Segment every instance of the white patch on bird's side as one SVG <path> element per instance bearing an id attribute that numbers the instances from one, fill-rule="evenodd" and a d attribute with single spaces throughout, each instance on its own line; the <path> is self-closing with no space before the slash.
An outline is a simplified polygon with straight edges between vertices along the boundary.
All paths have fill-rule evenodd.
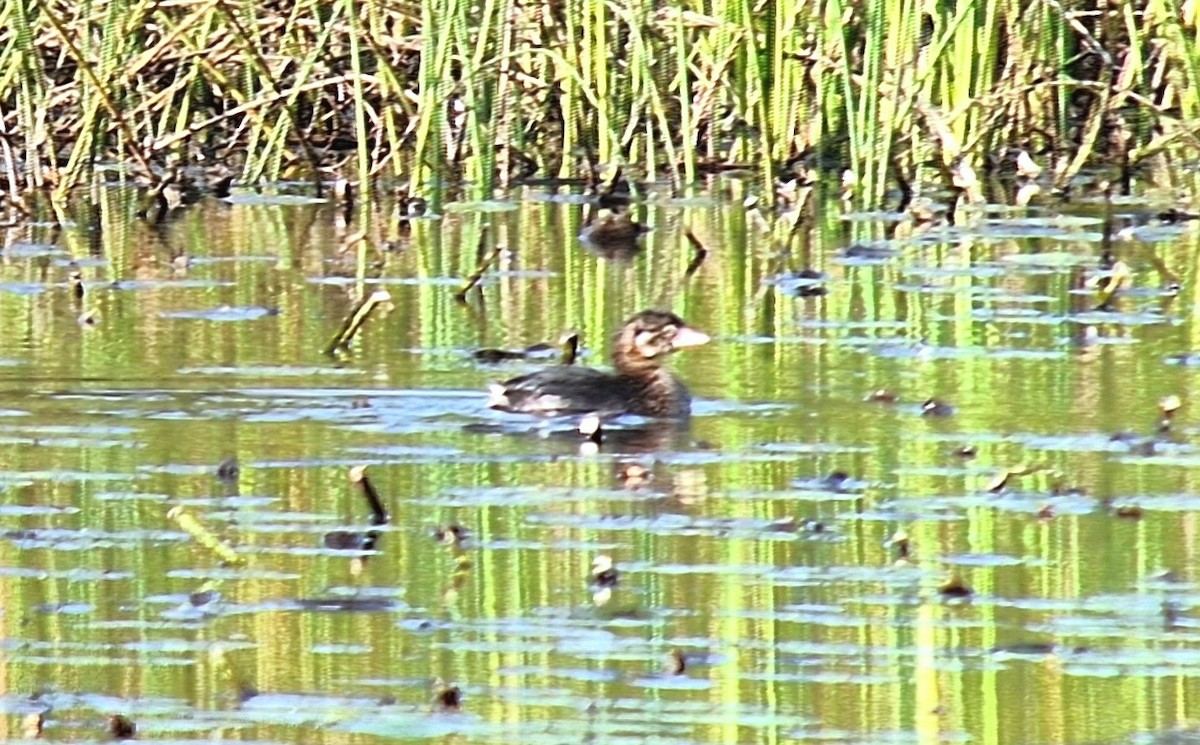
<path id="1" fill-rule="evenodd" d="M 562 396 L 545 394 L 537 397 L 536 402 L 535 410 L 542 411 L 553 412 L 562 411 L 570 408 L 566 401 Z"/>
<path id="2" fill-rule="evenodd" d="M 504 385 L 492 382 L 488 384 L 488 390 L 489 398 L 487 404 L 489 408 L 506 408 L 512 405 L 507 396 L 507 389 Z"/>

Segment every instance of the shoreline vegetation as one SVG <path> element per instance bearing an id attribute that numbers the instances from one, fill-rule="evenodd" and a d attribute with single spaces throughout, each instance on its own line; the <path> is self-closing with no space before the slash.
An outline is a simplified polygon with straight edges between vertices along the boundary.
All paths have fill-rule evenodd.
<path id="1" fill-rule="evenodd" d="M 767 193 L 781 185 L 827 182 L 861 205 L 875 208 L 894 195 L 947 188 L 970 191 L 976 173 L 1039 176 L 1061 191 L 1085 168 L 1101 167 L 1128 191 L 1131 180 L 1194 193 L 1200 142 L 1200 60 L 1196 1 L 1146 0 L 1124 3 L 1043 0 L 871 2 L 859 0 L 672 0 L 479 0 L 236 2 L 221 0 L 68 2 L 0 0 L 0 189 L 9 207 L 25 212 L 30 194 L 50 193 L 59 204 L 76 188 L 93 182 L 99 165 L 120 164 L 152 188 L 173 182 L 260 184 L 280 180 L 355 183 L 365 200 L 381 189 L 425 196 L 444 191 L 482 198 L 519 183 L 573 180 L 594 185 L 605 168 L 617 167 L 632 178 L 664 182 L 680 193 L 714 172 L 748 171 Z"/>

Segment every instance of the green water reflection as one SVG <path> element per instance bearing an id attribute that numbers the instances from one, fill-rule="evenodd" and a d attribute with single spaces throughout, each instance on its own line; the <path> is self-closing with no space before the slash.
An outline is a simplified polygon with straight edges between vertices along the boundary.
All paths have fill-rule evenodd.
<path id="1" fill-rule="evenodd" d="M 1085 288 L 1102 252 L 1094 204 L 1075 222 L 999 213 L 889 244 L 888 221 L 842 220 L 831 202 L 785 252 L 786 227 L 768 235 L 748 219 L 735 182 L 707 201 L 637 207 L 651 231 L 633 259 L 607 261 L 579 245 L 583 206 L 541 190 L 518 194 L 510 211 L 457 210 L 401 228 L 385 209 L 364 217 L 367 243 L 351 243 L 330 206 L 201 203 L 159 229 L 136 221 L 130 192 L 101 192 L 94 214 L 59 233 L 37 226 L 6 230 L 0 272 L 0 655 L 0 737 L 19 739 L 25 714 L 45 710 L 47 740 L 100 739 L 108 713 L 128 713 L 144 738 L 329 743 L 439 738 L 468 742 L 1093 742 L 1193 726 L 1200 670 L 1196 544 L 1200 460 L 1190 406 L 1200 373 L 1193 368 L 1197 227 L 1163 228 L 1112 244 L 1135 278 L 1111 311 L 1093 311 Z M 715 337 L 712 345 L 680 354 L 674 365 L 698 397 L 690 431 L 592 453 L 484 407 L 486 382 L 528 369 L 523 363 L 488 368 L 469 356 L 477 347 L 522 347 L 580 329 L 592 365 L 606 361 L 605 340 L 632 311 L 667 306 Z M 365 505 L 345 474 L 363 463 L 394 514 L 366 563 L 324 546 L 326 532 L 367 528 Z M 395 309 L 369 323 L 349 354 L 333 361 L 321 352 L 359 296 L 382 285 Z M 227 568 L 166 516 L 179 503 L 242 553 L 247 564 Z M 464 308 L 453 291 L 475 269 L 482 226 L 507 251 Z M 596 609 L 586 578 L 595 555 L 613 554 L 624 574 L 611 603 Z M 792 277 L 810 266 L 827 274 L 823 297 L 798 297 Z M 462 687 L 462 711 L 434 710 L 435 679 Z M 1159 398 L 1174 393 L 1185 403 L 1169 432 L 1156 434 Z M 471 531 L 460 555 L 430 535 L 451 522 Z M 955 572 L 975 591 L 968 601 L 942 599 L 937 588 Z M 914 556 L 901 566 L 887 540 L 906 530 Z M 1119 223 L 1144 226 L 1152 208 L 1117 207 Z M 932 396 L 955 407 L 951 417 L 921 416 L 921 403 Z M 241 466 L 235 484 L 216 480 L 217 463 L 234 456 Z M 711 251 L 694 276 L 688 227 Z M 87 293 L 77 301 L 68 279 L 70 259 L 79 263 Z M 845 248 L 878 242 L 887 254 L 847 258 Z M 671 649 L 687 661 L 682 676 L 662 672 Z M 1005 468 L 1023 472 L 994 493 L 987 490 Z M 895 393 L 898 403 L 863 400 L 879 388 Z"/>

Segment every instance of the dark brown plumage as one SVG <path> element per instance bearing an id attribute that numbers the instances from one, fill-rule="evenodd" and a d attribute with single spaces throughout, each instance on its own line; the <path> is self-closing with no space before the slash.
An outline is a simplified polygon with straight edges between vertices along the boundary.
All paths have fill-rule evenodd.
<path id="1" fill-rule="evenodd" d="M 673 375 L 662 367 L 665 357 L 674 350 L 703 344 L 710 340 L 707 335 L 690 327 L 679 316 L 663 311 L 642 311 L 625 322 L 613 340 L 612 356 L 615 373 L 577 366 L 556 366 L 490 386 L 489 406 L 504 411 L 545 415 L 594 413 L 603 417 L 627 413 L 660 418 L 686 418 L 690 412 L 690 395 L 686 387 Z"/>

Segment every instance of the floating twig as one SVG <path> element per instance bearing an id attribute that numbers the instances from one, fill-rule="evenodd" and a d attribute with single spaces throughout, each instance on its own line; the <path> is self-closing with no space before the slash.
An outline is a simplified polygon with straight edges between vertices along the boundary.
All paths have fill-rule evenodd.
<path id="1" fill-rule="evenodd" d="M 488 227 L 484 226 L 481 230 L 477 253 L 480 257 L 476 270 L 459 289 L 455 294 L 456 301 L 460 303 L 465 304 L 467 294 L 478 284 L 493 262 L 496 261 L 503 249 L 502 246 L 497 245 L 488 253 L 484 255 L 488 233 Z"/>
<path id="2" fill-rule="evenodd" d="M 72 293 L 77 305 L 82 302 L 86 292 L 84 284 L 82 272 L 78 264 L 72 261 L 68 266 L 68 276 L 72 291 Z"/>
<path id="3" fill-rule="evenodd" d="M 602 182 L 598 197 L 598 204 L 602 207 L 610 208 L 627 206 L 631 200 L 631 190 L 629 182 L 623 176 L 623 167 L 617 166 L 610 178 Z"/>
<path id="4" fill-rule="evenodd" d="M 684 231 L 684 235 L 694 250 L 694 255 L 692 260 L 685 271 L 685 278 L 689 278 L 695 274 L 704 262 L 709 253 L 707 249 L 690 228 L 685 226 Z"/>
<path id="5" fill-rule="evenodd" d="M 338 333 L 325 349 L 325 353 L 331 356 L 335 355 L 337 350 L 347 347 L 357 333 L 375 309 L 385 305 L 390 307 L 391 301 L 390 294 L 385 290 L 377 290 L 355 307 L 351 313 L 347 315 Z"/>
<path id="6" fill-rule="evenodd" d="M 895 563 L 908 563 L 912 556 L 912 544 L 907 532 L 902 529 L 898 529 L 886 543 L 886 545 L 895 549 L 896 553 Z"/>
<path id="7" fill-rule="evenodd" d="M 619 574 L 612 556 L 607 554 L 601 554 L 594 557 L 591 573 L 592 584 L 597 587 L 613 587 L 617 585 L 619 581 Z"/>
<path id="8" fill-rule="evenodd" d="M 494 364 L 506 361 L 521 360 L 526 358 L 527 354 L 526 350 L 511 350 L 495 348 L 485 348 L 472 351 L 472 357 L 479 362 L 489 364 Z"/>
<path id="9" fill-rule="evenodd" d="M 218 199 L 227 199 L 231 194 L 231 188 L 234 182 L 234 176 L 230 175 L 225 175 L 212 183 L 211 186 L 212 195 Z"/>
<path id="10" fill-rule="evenodd" d="M 1162 416 L 1158 428 L 1160 432 L 1165 432 L 1170 429 L 1172 420 L 1175 414 L 1182 407 L 1182 402 L 1179 396 L 1172 394 L 1161 399 L 1157 405 Z"/>
<path id="11" fill-rule="evenodd" d="M 346 178 L 340 178 L 333 184 L 333 197 L 340 208 L 343 221 L 349 223 L 352 217 L 355 205 L 355 193 L 352 185 Z"/>
<path id="12" fill-rule="evenodd" d="M 341 242 L 336 252 L 340 255 L 344 255 L 348 253 L 360 242 L 366 239 L 366 234 L 362 231 L 357 231 L 346 236 Z"/>
<path id="13" fill-rule="evenodd" d="M 1097 303 L 1095 310 L 1111 310 L 1110 304 L 1118 292 L 1132 281 L 1132 272 L 1125 262 L 1118 260 L 1112 266 L 1108 275 L 1102 278 L 1098 283 Z"/>
<path id="14" fill-rule="evenodd" d="M 136 735 L 137 728 L 135 722 L 127 716 L 120 714 L 114 714 L 109 717 L 108 726 L 110 735 L 115 739 L 122 740 L 133 739 Z"/>
<path id="15" fill-rule="evenodd" d="M 1008 469 L 1004 469 L 995 475 L 985 488 L 985 490 L 996 495 L 1004 490 L 1013 474 Z"/>
<path id="16" fill-rule="evenodd" d="M 377 526 L 386 524 L 389 520 L 389 515 L 378 493 L 366 475 L 366 466 L 355 466 L 349 470 L 349 480 L 360 489 L 372 512 L 371 524 Z"/>
<path id="17" fill-rule="evenodd" d="M 33 712 L 23 717 L 21 728 L 22 734 L 26 740 L 42 739 L 45 721 L 45 716 L 43 712 Z"/>
<path id="18" fill-rule="evenodd" d="M 580 349 L 580 336 L 578 332 L 572 331 L 564 331 L 559 340 L 561 353 L 559 361 L 561 365 L 571 366 L 577 361 Z"/>
<path id="19" fill-rule="evenodd" d="M 664 671 L 667 676 L 679 676 L 686 674 L 687 664 L 686 657 L 682 651 L 677 648 L 672 648 L 668 653 L 664 665 Z"/>
<path id="20" fill-rule="evenodd" d="M 458 303 L 466 303 L 466 296 L 480 281 L 491 265 L 499 256 L 504 248 L 497 246 L 481 261 L 476 270 L 459 289 L 455 294 L 455 298 Z"/>
<path id="21" fill-rule="evenodd" d="M 197 542 L 227 564 L 238 565 L 246 563 L 246 559 L 208 529 L 195 517 L 186 511 L 183 506 L 176 506 L 167 512 L 167 517 L 174 522 Z"/>

